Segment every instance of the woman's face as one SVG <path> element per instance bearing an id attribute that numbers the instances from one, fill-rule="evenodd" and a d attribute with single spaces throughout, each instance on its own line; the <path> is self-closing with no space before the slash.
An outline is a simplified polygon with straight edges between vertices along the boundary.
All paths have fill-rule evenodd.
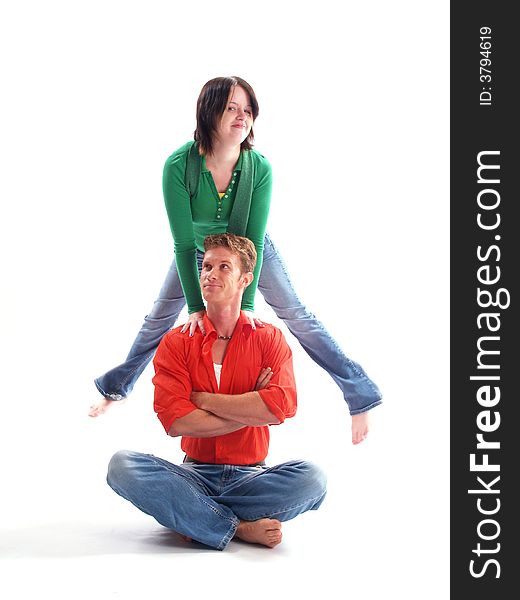
<path id="1" fill-rule="evenodd" d="M 252 109 L 249 96 L 243 88 L 237 85 L 232 88 L 227 104 L 217 129 L 216 136 L 220 142 L 229 142 L 239 145 L 247 138 L 251 130 L 253 123 Z"/>

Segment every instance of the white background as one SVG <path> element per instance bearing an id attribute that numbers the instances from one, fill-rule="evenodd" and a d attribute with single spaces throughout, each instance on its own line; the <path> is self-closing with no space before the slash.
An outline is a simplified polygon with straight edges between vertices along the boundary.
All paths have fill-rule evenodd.
<path id="1" fill-rule="evenodd" d="M 0 424 L 2 491 L 0 497 L 0 592 L 2 597 L 91 598 L 180 596 L 192 591 L 196 598 L 216 593 L 231 598 L 283 597 L 432 599 L 448 598 L 449 523 L 448 286 L 448 80 L 449 2 L 269 1 L 246 3 L 93 0 L 89 1 L 5 2 L 0 10 L 1 93 L 0 100 L 1 187 L 2 417 Z M 162 283 L 174 251 L 160 189 L 165 157 L 192 137 L 196 100 L 203 83 L 214 76 L 239 74 L 254 86 L 261 107 L 255 128 L 257 149 L 268 157 L 274 170 L 274 193 L 268 229 L 281 250 L 300 296 L 326 325 L 349 356 L 362 364 L 384 393 L 384 404 L 372 411 L 373 428 L 368 440 L 356 448 L 350 444 L 350 418 L 339 389 L 286 333 L 294 351 L 299 393 L 299 414 L 280 428 L 272 428 L 271 464 L 299 456 L 316 461 L 328 472 L 329 494 L 321 509 L 284 525 L 284 543 L 272 551 L 234 543 L 223 554 L 185 545 L 115 494 L 104 484 L 106 466 L 113 452 L 126 447 L 180 461 L 179 441 L 167 438 L 152 410 L 151 366 L 145 371 L 128 401 L 97 420 L 87 418 L 88 406 L 98 397 L 92 379 L 123 360 Z M 258 313 L 268 321 L 280 324 L 259 297 Z"/>

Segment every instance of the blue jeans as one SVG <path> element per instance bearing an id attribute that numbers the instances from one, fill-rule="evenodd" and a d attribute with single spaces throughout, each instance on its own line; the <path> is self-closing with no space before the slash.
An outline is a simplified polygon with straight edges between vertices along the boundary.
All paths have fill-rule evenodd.
<path id="1" fill-rule="evenodd" d="M 235 534 L 240 521 L 254 521 L 266 517 L 287 521 L 308 510 L 316 510 L 321 504 L 326 494 L 326 479 L 321 470 L 311 463 L 303 461 L 291 461 L 269 468 L 263 466 L 259 467 L 185 463 L 176 465 L 152 455 L 123 450 L 116 453 L 109 463 L 107 481 L 114 491 L 131 502 L 142 511 L 154 517 L 161 525 L 218 550 L 223 550 Z"/>
<path id="2" fill-rule="evenodd" d="M 381 404 L 381 395 L 377 387 L 369 378 L 360 365 L 347 357 L 321 323 L 302 303 L 295 292 L 283 260 L 270 238 L 266 234 L 264 247 L 263 262 L 258 285 L 258 289 L 279 318 L 283 321 L 310 357 L 329 374 L 341 389 L 351 415 L 359 414 Z M 124 363 L 114 368 L 94 381 L 101 394 L 114 400 L 121 400 L 129 394 L 140 375 L 152 358 L 163 335 L 173 327 L 185 303 L 183 292 L 174 259 L 158 298 L 137 336 Z"/>

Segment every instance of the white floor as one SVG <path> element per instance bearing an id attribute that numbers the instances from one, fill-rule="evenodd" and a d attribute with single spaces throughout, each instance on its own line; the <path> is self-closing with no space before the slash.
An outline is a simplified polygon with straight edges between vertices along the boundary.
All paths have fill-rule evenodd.
<path id="1" fill-rule="evenodd" d="M 247 591 L 247 598 L 264 598 L 268 591 L 273 599 L 292 579 L 294 592 L 320 590 L 329 597 L 334 597 L 333 589 L 337 586 L 339 573 L 343 571 L 341 554 L 327 564 L 318 559 L 325 549 L 318 519 L 308 518 L 298 528 L 295 522 L 286 525 L 287 542 L 272 550 L 255 547 L 239 542 L 232 542 L 225 552 L 217 552 L 193 543 L 186 543 L 172 533 L 137 513 L 99 520 L 57 521 L 2 532 L 2 588 L 10 591 L 4 598 L 29 598 L 33 596 L 47 598 L 148 598 L 185 593 L 197 599 L 215 594 L 219 597 L 242 598 Z"/>
<path id="2" fill-rule="evenodd" d="M 296 457 L 312 459 L 321 464 L 328 474 L 328 495 L 322 507 L 283 525 L 284 542 L 273 550 L 233 541 L 224 552 L 213 551 L 195 543 L 186 543 L 113 493 L 104 481 L 107 462 L 114 451 L 125 446 L 178 460 L 182 457 L 177 441 L 165 436 L 147 402 L 152 385 L 145 378 L 132 399 L 95 421 L 85 416 L 87 405 L 63 406 L 58 417 L 48 405 L 32 406 L 31 419 L 8 417 L 3 426 L 10 422 L 10 449 L 4 450 L 2 509 L 0 520 L 0 597 L 12 600 L 34 597 L 58 599 L 153 598 L 190 592 L 195 599 L 215 594 L 230 598 L 301 597 L 343 598 L 347 597 L 436 600 L 448 597 L 448 510 L 445 463 L 427 446 L 423 431 L 399 432 L 399 418 L 384 405 L 373 411 L 374 428 L 368 441 L 354 448 L 348 438 L 350 419 L 335 388 L 307 358 L 298 354 L 295 362 L 306 365 L 308 385 L 301 391 L 299 416 L 272 430 L 271 464 Z M 328 426 L 323 429 L 315 418 L 314 403 L 318 389 L 338 401 L 327 400 Z"/>
<path id="3" fill-rule="evenodd" d="M 67 516 L 4 528 L 1 533 L 0 552 L 2 574 L 0 588 L 11 591 L 1 597 L 10 599 L 45 598 L 152 598 L 183 593 L 195 598 L 203 598 L 213 594 L 231 598 L 283 598 L 289 593 L 297 597 L 344 598 L 354 596 L 376 600 L 381 597 L 432 600 L 447 597 L 445 577 L 432 578 L 431 547 L 435 544 L 429 524 L 420 521 L 404 522 L 406 510 L 393 517 L 387 513 L 388 499 L 372 500 L 364 512 L 356 514 L 360 501 L 344 499 L 345 517 L 341 516 L 341 502 L 333 496 L 317 511 L 284 524 L 284 542 L 272 550 L 233 541 L 224 552 L 217 552 L 193 543 L 187 543 L 119 499 L 105 497 L 106 505 L 94 502 L 91 512 L 69 510 Z M 439 569 L 444 566 L 446 556 L 438 556 L 436 562 Z M 400 535 L 408 538 L 404 545 Z"/>

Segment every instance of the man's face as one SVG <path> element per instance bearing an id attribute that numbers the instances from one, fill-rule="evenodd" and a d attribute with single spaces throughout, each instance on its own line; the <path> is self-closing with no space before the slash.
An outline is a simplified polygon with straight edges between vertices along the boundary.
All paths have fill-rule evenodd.
<path id="1" fill-rule="evenodd" d="M 205 254 L 203 261 L 200 279 L 202 294 L 205 300 L 210 303 L 230 303 L 235 300 L 240 300 L 242 296 L 243 291 L 249 282 L 250 274 L 245 274 L 241 272 L 241 266 L 240 259 L 237 255 L 226 248 L 220 247 L 209 249 Z"/>

